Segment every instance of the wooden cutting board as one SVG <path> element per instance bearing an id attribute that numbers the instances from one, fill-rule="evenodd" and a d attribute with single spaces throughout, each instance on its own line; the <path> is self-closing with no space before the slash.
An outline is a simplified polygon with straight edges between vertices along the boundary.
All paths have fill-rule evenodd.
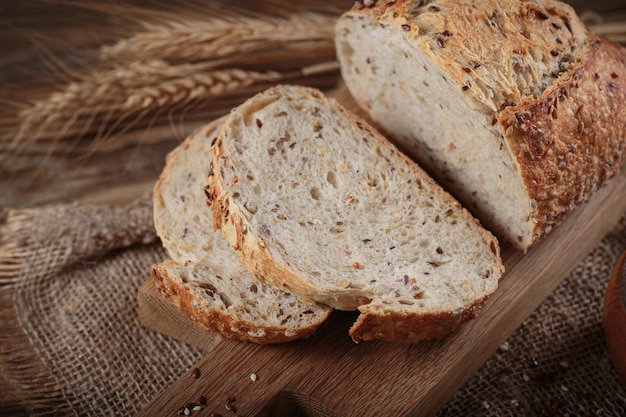
<path id="1" fill-rule="evenodd" d="M 196 379 L 190 370 L 150 402 L 138 416 L 175 415 L 185 404 L 207 398 L 201 414 L 219 413 L 225 417 L 236 415 L 225 409 L 225 404 L 232 395 L 239 416 L 268 416 L 291 415 L 320 416 L 432 416 L 494 352 L 570 271 L 618 221 L 626 210 L 626 168 L 620 175 L 574 212 L 544 240 L 526 254 L 507 247 L 503 247 L 503 258 L 506 270 L 497 291 L 481 311 L 478 318 L 444 339 L 412 344 L 395 344 L 379 341 L 354 344 L 348 336 L 348 329 L 356 317 L 354 313 L 336 312 L 310 339 L 281 345 L 263 346 L 229 340 L 203 331 L 184 317 L 147 282 L 139 290 L 140 320 L 144 326 L 203 348 L 207 354 L 195 365 L 200 371 Z M 252 373 L 259 377 L 255 383 L 250 377 Z"/>

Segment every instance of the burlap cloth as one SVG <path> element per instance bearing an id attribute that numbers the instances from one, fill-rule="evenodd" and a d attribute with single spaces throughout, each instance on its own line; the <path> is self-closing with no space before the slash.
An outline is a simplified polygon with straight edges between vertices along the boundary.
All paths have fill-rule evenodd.
<path id="1" fill-rule="evenodd" d="M 120 207 L 73 205 L 59 205 L 33 209 L 5 210 L 0 223 L 0 363 L 2 374 L 27 412 L 33 416 L 132 415 L 139 411 L 161 390 L 190 368 L 202 355 L 201 351 L 165 336 L 143 329 L 138 322 L 136 295 L 139 286 L 146 278 L 150 266 L 166 256 L 153 232 L 150 201 L 146 196 L 128 206 Z M 602 309 L 605 289 L 611 271 L 620 254 L 626 250 L 626 216 L 575 269 L 440 412 L 439 416 L 626 416 L 626 393 L 611 365 L 603 337 Z M 299 415 L 308 414 L 300 406 Z"/>

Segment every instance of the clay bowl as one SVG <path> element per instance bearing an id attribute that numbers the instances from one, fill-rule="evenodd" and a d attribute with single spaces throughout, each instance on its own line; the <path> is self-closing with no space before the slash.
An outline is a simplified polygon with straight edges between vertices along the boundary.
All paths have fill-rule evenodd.
<path id="1" fill-rule="evenodd" d="M 604 313 L 605 337 L 611 360 L 622 382 L 626 385 L 626 252 L 624 252 L 615 266 L 610 277 L 605 296 Z"/>

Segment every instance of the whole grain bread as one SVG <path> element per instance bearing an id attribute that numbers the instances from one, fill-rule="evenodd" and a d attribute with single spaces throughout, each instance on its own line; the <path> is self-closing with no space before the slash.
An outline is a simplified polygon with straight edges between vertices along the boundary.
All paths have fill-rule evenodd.
<path id="1" fill-rule="evenodd" d="M 489 230 L 518 249 L 527 250 L 566 215 L 618 172 L 624 160 L 626 133 L 626 49 L 588 31 L 570 6 L 554 0 L 418 0 L 398 0 L 389 2 L 375 2 L 369 7 L 360 2 L 337 21 L 335 36 L 338 57 L 344 81 L 356 101 L 382 129 L 481 220 Z"/>
<path id="2" fill-rule="evenodd" d="M 294 296 L 280 289 L 261 283 L 240 263 L 235 254 L 221 234 L 213 229 L 213 223 L 204 192 L 204 184 L 211 156 L 211 144 L 223 119 L 219 119 L 190 136 L 168 155 L 165 168 L 155 186 L 153 194 L 154 222 L 157 233 L 171 258 L 151 267 L 151 276 L 159 291 L 174 302 L 181 312 L 206 329 L 218 332 L 227 337 L 261 344 L 285 342 L 310 336 L 328 317 L 332 310 L 326 306 L 302 303 Z"/>
<path id="3" fill-rule="evenodd" d="M 374 339 L 408 342 L 444 336 L 475 315 L 476 311 L 495 290 L 503 270 L 497 240 L 420 168 L 365 122 L 317 90 L 299 86 L 277 86 L 255 96 L 231 112 L 221 129 L 213 150 L 212 164 L 207 181 L 214 220 L 243 262 L 259 279 L 298 295 L 302 301 L 324 303 L 338 309 L 360 311 L 360 316 L 349 332 L 355 341 Z"/>

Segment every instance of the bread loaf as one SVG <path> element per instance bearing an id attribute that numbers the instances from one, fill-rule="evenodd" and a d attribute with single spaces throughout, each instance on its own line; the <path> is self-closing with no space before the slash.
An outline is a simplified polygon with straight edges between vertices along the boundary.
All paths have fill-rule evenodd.
<path id="1" fill-rule="evenodd" d="M 626 52 L 624 48 L 588 31 L 569 5 L 553 0 L 437 0 L 431 1 L 397 0 L 365 6 L 360 2 L 337 21 L 335 36 L 338 57 L 344 81 L 354 98 L 373 120 L 499 237 L 519 249 L 527 250 L 573 209 L 618 172 L 624 160 L 626 128 Z"/>
<path id="2" fill-rule="evenodd" d="M 207 206 L 204 191 L 204 183 L 211 156 L 211 143 L 222 121 L 218 120 L 191 135 L 168 155 L 166 165 L 154 189 L 154 221 L 156 230 L 171 258 L 151 268 L 151 276 L 158 289 L 175 303 L 181 312 L 208 330 L 219 332 L 226 337 L 263 344 L 284 342 L 308 337 L 326 320 L 332 310 L 326 306 L 301 303 L 296 297 L 281 290 L 261 283 L 240 263 L 234 252 L 219 232 L 214 230 L 210 210 Z"/>
<path id="3" fill-rule="evenodd" d="M 503 270 L 498 243 L 473 217 L 411 160 L 400 152 L 369 125 L 317 90 L 293 86 L 277 86 L 255 96 L 231 112 L 221 130 L 214 148 L 208 180 L 213 219 L 242 261 L 259 279 L 298 295 L 302 301 L 324 303 L 338 309 L 360 311 L 360 317 L 349 332 L 355 341 L 374 339 L 409 342 L 446 335 L 469 319 L 495 290 Z"/>

